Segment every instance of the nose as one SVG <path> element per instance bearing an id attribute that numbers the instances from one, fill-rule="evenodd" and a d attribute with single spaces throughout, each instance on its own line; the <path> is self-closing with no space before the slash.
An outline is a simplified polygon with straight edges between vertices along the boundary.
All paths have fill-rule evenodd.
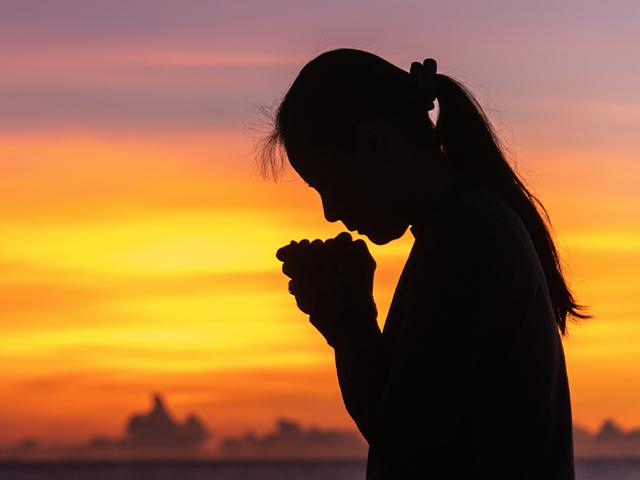
<path id="1" fill-rule="evenodd" d="M 338 211 L 334 202 L 329 199 L 325 197 L 321 197 L 322 201 L 323 210 L 325 218 L 329 222 L 335 222 L 339 220 L 339 216 Z"/>

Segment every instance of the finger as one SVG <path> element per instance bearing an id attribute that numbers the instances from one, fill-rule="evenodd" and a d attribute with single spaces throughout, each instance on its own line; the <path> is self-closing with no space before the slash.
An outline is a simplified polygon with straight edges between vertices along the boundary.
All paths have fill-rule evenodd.
<path id="1" fill-rule="evenodd" d="M 335 237 L 324 241 L 324 247 L 325 245 L 324 251 L 328 260 L 336 264 L 335 267 L 340 267 L 343 262 L 343 258 L 346 253 L 348 254 L 347 247 L 351 242 L 351 235 L 346 232 L 342 232 Z"/>
<path id="2" fill-rule="evenodd" d="M 335 239 L 330 239 L 325 241 L 318 267 L 321 272 L 332 277 L 340 273 L 344 267 L 344 263 L 342 260 L 341 246 L 337 243 Z"/>
<path id="3" fill-rule="evenodd" d="M 351 244 L 352 239 L 350 235 L 346 232 L 342 232 L 335 236 L 335 237 L 325 241 L 325 245 L 330 246 L 334 249 L 332 250 L 337 253 L 345 249 L 347 245 Z"/>
<path id="4" fill-rule="evenodd" d="M 296 303 L 298 307 L 303 313 L 308 314 L 312 311 L 312 305 L 311 301 L 307 297 L 298 295 L 297 294 L 294 298 L 296 299 Z"/>
<path id="5" fill-rule="evenodd" d="M 288 256 L 290 256 L 297 246 L 297 242 L 291 240 L 290 244 L 284 246 L 278 249 L 276 253 L 276 258 L 281 261 L 285 261 Z"/>
<path id="6" fill-rule="evenodd" d="M 305 287 L 303 283 L 299 281 L 293 280 L 288 281 L 288 287 L 289 293 L 293 295 L 296 301 L 298 308 L 302 311 L 307 314 L 311 311 L 312 297 L 308 292 L 308 288 L 303 288 Z"/>
<path id="7" fill-rule="evenodd" d="M 306 314 L 310 314 L 310 310 L 309 307 L 299 301 L 296 301 L 297 306 L 299 310 Z"/>
<path id="8" fill-rule="evenodd" d="M 324 248 L 324 242 L 319 239 L 315 239 L 311 241 L 305 253 L 304 258 L 305 256 L 305 261 L 312 265 L 316 263 L 321 252 Z"/>
<path id="9" fill-rule="evenodd" d="M 282 266 L 282 270 L 283 274 L 291 278 L 295 275 L 295 270 L 292 265 L 293 264 L 289 261 L 285 261 Z"/>
<path id="10" fill-rule="evenodd" d="M 370 255 L 367 245 L 362 239 L 358 239 L 352 243 L 352 248 L 354 253 L 355 252 L 358 256 L 369 257 Z"/>
<path id="11" fill-rule="evenodd" d="M 352 236 L 347 232 L 342 232 L 337 236 L 335 237 L 336 247 L 336 254 L 343 263 L 349 255 L 352 253 L 350 252 L 353 241 Z"/>
<path id="12" fill-rule="evenodd" d="M 340 243 L 351 243 L 353 239 L 352 238 L 351 234 L 347 232 L 340 232 L 335 238 L 336 241 Z"/>
<path id="13" fill-rule="evenodd" d="M 329 239 L 324 241 L 324 246 L 323 251 L 330 256 L 336 251 L 336 240 L 335 238 L 331 238 Z"/>
<path id="14" fill-rule="evenodd" d="M 366 249 L 367 247 L 366 242 L 362 239 L 358 239 L 354 241 L 353 244 L 359 247 L 364 248 Z"/>

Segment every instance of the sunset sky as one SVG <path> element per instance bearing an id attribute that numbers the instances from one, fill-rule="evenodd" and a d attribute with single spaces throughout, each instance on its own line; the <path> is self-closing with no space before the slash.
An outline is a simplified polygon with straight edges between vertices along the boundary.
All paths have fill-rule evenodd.
<path id="1" fill-rule="evenodd" d="M 436 57 L 440 71 L 465 81 L 486 108 L 519 171 L 549 211 L 568 275 L 579 302 L 589 305 L 595 319 L 571 327 L 565 346 L 575 422 L 593 429 L 609 416 L 627 428 L 640 425 L 640 5 L 637 1 L 464 1 L 200 1 L 130 0 L 126 2 L 5 0 L 0 3 L 0 359 L 0 447 L 30 436 L 46 442 L 78 442 L 98 433 L 118 435 L 129 413 L 147 408 L 151 392 L 162 392 L 177 415 L 196 412 L 219 437 L 252 428 L 259 432 L 271 427 L 276 416 L 283 415 L 328 427 L 355 428 L 342 403 L 331 349 L 296 306 L 274 253 L 292 239 L 334 236 L 344 228 L 324 221 L 319 196 L 290 170 L 279 184 L 261 180 L 251 152 L 261 120 L 257 108 L 278 101 L 303 64 L 324 50 L 341 47 L 368 49 L 407 70 L 411 62 Z M 382 328 L 393 289 L 413 239 L 410 234 L 384 247 L 369 246 L 378 263 L 375 286 Z"/>

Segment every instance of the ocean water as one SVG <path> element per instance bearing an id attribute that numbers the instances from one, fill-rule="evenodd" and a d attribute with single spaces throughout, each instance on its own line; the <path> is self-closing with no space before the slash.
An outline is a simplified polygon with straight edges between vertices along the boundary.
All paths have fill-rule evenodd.
<path id="1" fill-rule="evenodd" d="M 0 479 L 5 480 L 259 480 L 364 480 L 366 466 L 364 462 L 276 462 L 226 463 L 52 463 L 30 464 L 5 463 L 0 465 Z M 577 460 L 576 465 L 576 480 L 640 480 L 640 459 L 635 460 Z"/>

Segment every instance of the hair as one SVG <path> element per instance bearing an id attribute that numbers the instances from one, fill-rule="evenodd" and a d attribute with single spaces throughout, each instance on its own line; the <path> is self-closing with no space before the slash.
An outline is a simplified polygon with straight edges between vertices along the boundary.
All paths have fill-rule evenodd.
<path id="1" fill-rule="evenodd" d="M 586 307 L 577 304 L 564 276 L 560 258 L 552 237 L 549 215 L 539 199 L 530 192 L 508 161 L 501 143 L 483 109 L 468 89 L 458 81 L 444 74 L 435 74 L 435 84 L 439 112 L 436 124 L 430 119 L 410 74 L 378 56 L 365 51 L 344 48 L 324 52 L 305 65 L 287 91 L 274 114 L 270 114 L 271 131 L 257 144 L 257 158 L 263 177 L 276 179 L 280 176 L 293 149 L 321 148 L 348 154 L 353 151 L 355 139 L 354 130 L 357 123 L 381 119 L 392 122 L 404 130 L 416 145 L 436 145 L 459 174 L 496 192 L 520 217 L 527 229 L 545 273 L 558 328 L 563 335 L 567 333 L 567 315 L 575 320 L 590 318 L 584 311 Z M 262 109 L 263 113 L 269 115 L 269 110 Z"/>

